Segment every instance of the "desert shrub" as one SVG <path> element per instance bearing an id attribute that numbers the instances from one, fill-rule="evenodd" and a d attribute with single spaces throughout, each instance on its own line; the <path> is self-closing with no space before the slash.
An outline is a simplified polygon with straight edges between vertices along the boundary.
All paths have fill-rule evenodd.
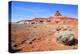
<path id="1" fill-rule="evenodd" d="M 9 52 L 13 53 L 21 51 L 21 49 L 17 49 L 17 45 L 18 46 L 16 43 L 12 42 L 9 49 Z"/>
<path id="2" fill-rule="evenodd" d="M 32 42 L 32 37 L 29 36 L 26 40 L 27 44 L 28 43 Z"/>
<path id="3" fill-rule="evenodd" d="M 74 33 L 71 31 L 64 31 L 56 33 L 56 37 L 57 41 L 58 41 L 65 44 L 73 40 L 74 38 Z"/>
<path id="4" fill-rule="evenodd" d="M 59 43 L 70 44 L 71 42 L 71 40 L 72 42 L 74 38 L 74 34 L 71 30 L 71 27 L 66 25 L 67 26 L 63 26 L 62 29 L 61 27 L 62 31 L 58 31 L 55 33 L 56 37 L 56 39 Z"/>
<path id="5" fill-rule="evenodd" d="M 37 28 L 37 26 L 35 26 L 32 28 Z"/>
<path id="6" fill-rule="evenodd" d="M 26 41 L 28 44 L 32 44 L 33 40 L 34 42 L 36 38 L 34 36 L 32 32 L 26 39 Z"/>
<path id="7" fill-rule="evenodd" d="M 71 31 L 72 30 L 70 26 L 69 25 L 65 25 L 63 28 L 64 30 Z"/>
<path id="8" fill-rule="evenodd" d="M 70 26 L 68 25 L 58 25 L 56 28 L 57 31 L 64 30 L 71 31 L 72 30 Z"/>

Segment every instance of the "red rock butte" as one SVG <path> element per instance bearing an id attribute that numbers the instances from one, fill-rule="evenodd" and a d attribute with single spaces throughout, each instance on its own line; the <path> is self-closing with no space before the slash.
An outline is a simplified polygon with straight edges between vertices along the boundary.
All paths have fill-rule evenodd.
<path id="1" fill-rule="evenodd" d="M 56 11 L 54 15 L 55 16 L 51 16 L 47 18 L 33 18 L 32 21 L 39 22 L 48 22 L 50 23 L 57 22 L 55 23 L 64 22 L 62 23 L 66 22 L 64 23 L 68 22 L 73 21 L 71 20 L 76 21 L 78 19 L 66 16 L 61 16 L 63 15 L 59 12 L 61 11 Z"/>
<path id="2" fill-rule="evenodd" d="M 65 23 L 69 24 L 67 23 L 72 24 L 74 24 L 74 22 L 72 23 L 72 21 L 78 21 L 77 20 L 77 18 L 74 18 L 66 16 L 62 16 L 62 15 L 60 11 L 56 11 L 53 16 L 50 16 L 46 18 L 40 18 L 36 17 L 38 18 L 34 18 L 31 20 L 22 20 L 17 22 L 17 23 L 22 24 L 33 24 L 46 23 L 54 24 L 55 23 Z"/>

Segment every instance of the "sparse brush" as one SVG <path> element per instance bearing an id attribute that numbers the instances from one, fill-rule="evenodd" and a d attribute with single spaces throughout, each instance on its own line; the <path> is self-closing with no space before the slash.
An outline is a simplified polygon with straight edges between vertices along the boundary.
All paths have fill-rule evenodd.
<path id="1" fill-rule="evenodd" d="M 34 28 L 37 28 L 37 26 L 34 26 Z"/>
<path id="2" fill-rule="evenodd" d="M 64 28 L 64 30 L 71 31 L 72 30 L 70 26 L 69 25 L 65 25 Z"/>
<path id="3" fill-rule="evenodd" d="M 72 32 L 70 27 L 65 27 L 63 28 L 67 30 L 63 31 L 59 31 L 55 33 L 56 37 L 56 40 L 61 43 L 67 44 L 74 39 L 74 33 Z"/>

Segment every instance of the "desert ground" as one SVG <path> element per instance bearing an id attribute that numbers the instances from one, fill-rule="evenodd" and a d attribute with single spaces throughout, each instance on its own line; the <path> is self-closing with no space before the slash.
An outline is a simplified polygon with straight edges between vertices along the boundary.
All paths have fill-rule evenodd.
<path id="1" fill-rule="evenodd" d="M 28 52 L 43 51 L 47 51 L 62 50 L 77 49 L 78 47 L 76 42 L 78 41 L 75 41 L 73 42 L 76 44 L 71 45 L 67 45 L 60 43 L 57 42 L 55 34 L 56 32 L 56 27 L 61 24 L 51 23 L 47 23 L 49 24 L 11 24 L 11 31 L 10 29 L 11 33 L 11 37 L 10 35 L 11 39 L 11 44 L 10 42 L 11 46 L 11 52 Z M 78 37 L 77 32 L 78 34 L 77 29 L 77 21 L 73 21 L 69 22 L 67 24 L 65 23 L 66 24 L 63 23 L 62 25 L 70 25 L 72 29 L 72 30 L 75 34 L 75 36 L 74 36 L 76 40 L 78 39 Z"/>

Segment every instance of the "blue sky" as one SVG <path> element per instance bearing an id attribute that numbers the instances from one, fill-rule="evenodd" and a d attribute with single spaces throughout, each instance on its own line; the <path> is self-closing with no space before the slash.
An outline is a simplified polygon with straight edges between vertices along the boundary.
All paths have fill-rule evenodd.
<path id="1" fill-rule="evenodd" d="M 26 2 L 12 1 L 10 7 L 11 5 L 11 21 L 14 22 L 21 20 L 26 20 L 24 19 L 31 20 L 32 18 L 39 17 L 45 17 L 54 16 L 54 14 L 58 9 L 60 11 L 63 16 L 68 16 L 77 18 L 78 16 L 78 6 L 76 5 L 70 5 L 66 4 L 68 5 L 64 4 L 56 4 L 44 3 L 40 3 Z"/>

